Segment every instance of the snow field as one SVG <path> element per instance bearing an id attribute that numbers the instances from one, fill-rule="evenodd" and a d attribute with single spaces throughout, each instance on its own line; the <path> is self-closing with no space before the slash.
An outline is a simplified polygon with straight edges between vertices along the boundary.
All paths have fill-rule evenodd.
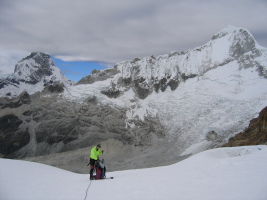
<path id="1" fill-rule="evenodd" d="M 36 163 L 14 160 L 0 159 L 0 199 L 9 200 L 23 199 L 32 200 L 38 199 L 53 200 L 83 199 L 114 200 L 124 200 L 151 199 L 155 200 L 159 199 L 208 200 L 240 200 L 249 200 L 253 199 L 262 200 L 267 200 L 267 170 L 267 146 L 261 145 L 259 146 L 252 146 L 212 149 L 195 155 L 183 161 L 169 166 L 144 169 L 108 172 L 106 176 L 114 176 L 114 180 L 100 180 L 90 182 L 88 175 L 77 174 L 52 167 Z"/>

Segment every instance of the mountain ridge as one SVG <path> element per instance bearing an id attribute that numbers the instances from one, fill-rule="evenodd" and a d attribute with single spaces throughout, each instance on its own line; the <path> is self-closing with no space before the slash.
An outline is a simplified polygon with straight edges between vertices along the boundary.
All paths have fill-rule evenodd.
<path id="1" fill-rule="evenodd" d="M 139 98 L 143 99 L 147 97 L 150 93 L 154 91 L 158 92 L 159 90 L 164 91 L 169 87 L 174 90 L 178 87 L 179 83 L 191 78 L 202 75 L 210 70 L 226 64 L 235 60 L 237 60 L 240 68 L 248 68 L 257 65 L 258 70 L 261 75 L 267 78 L 267 69 L 261 64 L 263 60 L 255 60 L 263 54 L 261 49 L 264 49 L 266 55 L 266 49 L 259 46 L 254 39 L 254 38 L 246 29 L 230 26 L 228 26 L 213 36 L 212 40 L 202 46 L 183 52 L 171 52 L 167 54 L 156 57 L 152 56 L 141 58 L 136 58 L 132 60 L 118 63 L 111 69 L 103 70 L 97 73 L 93 73 L 77 83 L 80 84 L 92 83 L 92 78 L 97 79 L 97 77 L 101 77 L 105 74 L 105 79 L 113 77 L 108 90 L 103 92 L 112 97 L 117 97 L 126 90 L 129 85 L 134 89 Z M 117 72 L 109 77 L 108 75 L 110 71 Z"/>

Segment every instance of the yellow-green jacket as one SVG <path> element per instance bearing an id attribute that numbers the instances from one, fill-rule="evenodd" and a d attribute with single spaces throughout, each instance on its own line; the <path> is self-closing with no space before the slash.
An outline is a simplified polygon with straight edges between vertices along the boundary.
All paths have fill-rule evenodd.
<path id="1" fill-rule="evenodd" d="M 95 160 L 98 160 L 99 155 L 102 154 L 101 150 L 96 148 L 96 145 L 95 147 L 91 149 L 90 155 L 90 159 L 91 158 Z"/>

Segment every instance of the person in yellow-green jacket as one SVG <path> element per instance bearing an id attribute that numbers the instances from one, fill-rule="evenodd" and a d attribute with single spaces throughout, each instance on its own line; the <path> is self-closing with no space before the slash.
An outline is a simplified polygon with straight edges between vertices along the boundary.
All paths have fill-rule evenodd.
<path id="1" fill-rule="evenodd" d="M 104 150 L 101 151 L 100 148 L 101 148 L 101 144 L 97 144 L 96 146 L 91 149 L 90 154 L 90 177 L 91 181 L 93 178 L 94 180 L 93 173 L 95 166 L 95 162 L 99 159 L 99 155 L 103 154 Z"/>

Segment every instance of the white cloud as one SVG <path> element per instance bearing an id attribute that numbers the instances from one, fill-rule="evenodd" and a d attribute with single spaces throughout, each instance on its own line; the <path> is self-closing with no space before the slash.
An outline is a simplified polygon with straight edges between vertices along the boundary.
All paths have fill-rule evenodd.
<path id="1" fill-rule="evenodd" d="M 88 60 L 108 62 L 113 63 L 138 57 L 164 54 L 170 51 L 178 51 L 187 50 L 203 44 L 210 40 L 212 35 L 229 24 L 236 26 L 247 28 L 255 37 L 262 46 L 267 46 L 267 29 L 266 25 L 267 13 L 267 5 L 266 1 L 258 0 L 251 1 L 247 0 L 234 0 L 220 1 L 204 0 L 200 2 L 196 0 L 189 0 L 185 1 L 179 0 L 131 0 L 127 1 L 119 0 L 108 0 L 94 1 L 82 0 L 78 1 L 64 0 L 45 1 L 41 0 L 30 0 L 26 1 L 16 0 L 11 1 L 7 0 L 2 0 L 0 4 L 0 41 L 2 48 L 22 49 L 26 51 L 43 51 L 49 54 L 69 60 Z"/>
<path id="2" fill-rule="evenodd" d="M 14 73 L 14 70 L 15 66 L 18 62 L 20 60 L 30 54 L 30 52 L 23 51 L 19 50 L 15 50 L 5 49 L 0 48 L 0 76 L 3 75 Z"/>

